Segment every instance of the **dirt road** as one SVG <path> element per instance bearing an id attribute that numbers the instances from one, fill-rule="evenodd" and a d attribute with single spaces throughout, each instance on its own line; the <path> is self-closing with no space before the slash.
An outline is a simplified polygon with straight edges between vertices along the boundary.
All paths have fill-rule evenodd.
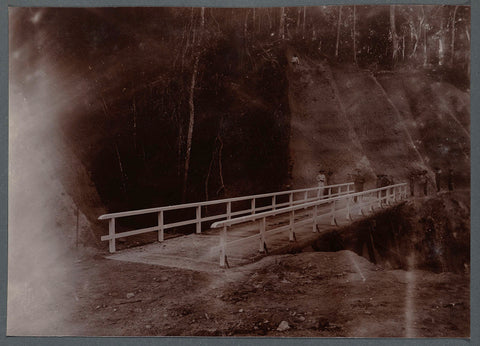
<path id="1" fill-rule="evenodd" d="M 271 256 L 251 265 L 214 274 L 103 259 L 89 260 L 78 263 L 80 288 L 76 292 L 76 303 L 68 320 L 75 328 L 74 334 L 93 335 L 233 336 L 286 336 L 305 337 L 360 336 L 371 337 L 465 337 L 469 335 L 469 279 L 468 275 L 447 273 L 436 274 L 425 271 L 384 270 L 350 251 L 334 252 L 306 252 L 289 255 Z M 288 327 L 284 332 L 277 330 L 283 320 Z"/>

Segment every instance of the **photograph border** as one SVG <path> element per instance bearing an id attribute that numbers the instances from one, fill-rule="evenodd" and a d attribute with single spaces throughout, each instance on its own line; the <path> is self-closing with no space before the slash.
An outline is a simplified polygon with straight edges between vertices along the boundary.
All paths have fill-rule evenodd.
<path id="1" fill-rule="evenodd" d="M 39 337 L 6 337 L 8 246 L 8 83 L 8 38 L 8 7 L 153 7 L 187 7 L 194 6 L 217 7 L 257 7 L 347 5 L 355 4 L 376 5 L 405 4 L 432 5 L 439 4 L 471 6 L 471 28 L 472 32 L 471 61 L 477 63 L 472 65 L 470 95 L 471 102 L 470 117 L 471 121 L 470 133 L 480 133 L 480 120 L 477 113 L 480 108 L 480 67 L 478 63 L 480 59 L 480 29 L 479 25 L 480 15 L 480 1 L 442 0 L 425 0 L 421 1 L 407 0 L 331 0 L 327 1 L 273 0 L 171 0 L 164 1 L 142 0 L 2 0 L 0 7 L 0 92 L 0 114 L 1 118 L 0 131 L 0 213 L 0 345 L 124 345 L 249 345 L 253 343 L 257 345 L 287 345 L 302 346 L 323 344 L 334 345 L 370 345 L 374 344 L 387 345 L 437 345 L 480 344 L 480 328 L 471 328 L 471 339 L 432 339 L 428 338 L 414 339 L 394 338 L 390 339 L 380 338 L 327 338 L 215 337 Z M 470 326 L 480 325 L 479 302 L 480 285 L 479 254 L 473 250 L 480 248 L 480 216 L 477 212 L 480 200 L 479 179 L 475 179 L 480 172 L 480 164 L 479 160 L 480 140 L 479 136 L 471 136 L 471 143 L 471 267 L 470 287 L 471 301 L 470 307 L 471 315 Z"/>

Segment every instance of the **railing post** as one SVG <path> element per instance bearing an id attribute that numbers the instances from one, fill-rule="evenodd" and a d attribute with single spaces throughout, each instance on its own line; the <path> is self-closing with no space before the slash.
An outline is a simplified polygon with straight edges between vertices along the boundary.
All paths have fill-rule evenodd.
<path id="1" fill-rule="evenodd" d="M 197 234 L 201 233 L 201 206 L 197 206 L 196 211 L 196 232 Z"/>
<path id="2" fill-rule="evenodd" d="M 289 195 L 289 206 L 292 207 L 293 205 L 293 193 L 292 191 Z"/>
<path id="3" fill-rule="evenodd" d="M 276 197 L 274 194 L 272 197 L 272 210 L 275 210 L 276 208 Z"/>
<path id="4" fill-rule="evenodd" d="M 225 225 L 224 224 L 220 240 L 220 267 L 224 268 L 225 267 L 226 251 L 226 242 L 227 230 L 226 232 L 227 226 Z"/>
<path id="5" fill-rule="evenodd" d="M 109 251 L 110 253 L 114 253 L 116 249 L 115 248 L 116 243 L 114 242 L 116 241 L 115 236 L 115 218 L 111 218 L 110 220 L 109 218 L 109 236 L 111 237 L 109 240 Z"/>
<path id="6" fill-rule="evenodd" d="M 289 241 L 294 241 L 294 210 L 292 210 L 290 211 L 289 228 Z"/>
<path id="7" fill-rule="evenodd" d="M 158 213 L 158 224 L 159 228 L 158 235 L 158 241 L 160 242 L 164 241 L 164 225 L 163 210 Z"/>
<path id="8" fill-rule="evenodd" d="M 328 190 L 328 197 L 326 198 L 330 198 L 332 194 L 332 189 L 331 186 Z"/>
<path id="9" fill-rule="evenodd" d="M 252 198 L 251 203 L 251 213 L 254 214 L 255 214 L 255 198 Z"/>
<path id="10" fill-rule="evenodd" d="M 350 208 L 351 199 L 349 196 L 347 199 L 347 209 L 346 207 L 347 211 L 346 218 L 347 220 L 351 220 L 351 206 Z"/>
<path id="11" fill-rule="evenodd" d="M 263 253 L 265 250 L 265 235 L 266 223 L 266 219 L 264 216 L 260 221 L 260 237 L 259 252 Z"/>
<path id="12" fill-rule="evenodd" d="M 335 199 L 331 205 L 331 220 L 330 224 L 333 225 L 335 225 L 335 207 L 336 201 Z"/>
<path id="13" fill-rule="evenodd" d="M 305 191 L 304 196 L 304 201 L 306 202 L 308 199 L 308 191 Z"/>
<path id="14" fill-rule="evenodd" d="M 317 216 L 318 210 L 318 206 L 317 203 L 314 207 L 313 218 L 313 232 L 317 232 L 316 223 Z"/>
<path id="15" fill-rule="evenodd" d="M 226 211 L 228 221 L 230 218 L 231 220 L 231 202 L 230 200 L 227 204 Z"/>
<path id="16" fill-rule="evenodd" d="M 395 203 L 397 201 L 397 197 L 396 193 L 397 187 L 393 187 L 393 199 Z"/>

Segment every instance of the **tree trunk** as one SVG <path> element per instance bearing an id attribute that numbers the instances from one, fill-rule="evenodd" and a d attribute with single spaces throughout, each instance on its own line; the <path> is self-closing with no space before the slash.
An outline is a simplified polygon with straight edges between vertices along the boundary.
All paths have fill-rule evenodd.
<path id="1" fill-rule="evenodd" d="M 254 34 L 256 31 L 256 27 L 255 23 L 256 17 L 256 12 L 254 7 L 252 10 L 253 11 L 252 14 L 252 30 Z"/>
<path id="2" fill-rule="evenodd" d="M 194 92 L 199 61 L 199 55 L 197 55 L 194 63 L 191 82 L 190 88 L 189 99 L 189 107 L 190 113 L 188 130 L 187 139 L 186 154 L 184 172 L 183 190 L 182 197 L 182 202 L 185 202 L 186 198 L 187 186 L 189 167 L 190 162 L 191 152 L 193 133 L 195 116 L 194 99 Z"/>
<path id="3" fill-rule="evenodd" d="M 285 31 L 285 27 L 284 29 L 285 23 L 285 11 L 284 7 L 281 7 L 280 10 L 280 16 L 279 33 L 279 37 L 280 39 L 284 39 L 285 35 L 284 33 Z"/>
<path id="4" fill-rule="evenodd" d="M 357 60 L 356 43 L 356 7 L 357 6 L 353 5 L 353 56 L 355 65 L 357 65 Z"/>
<path id="5" fill-rule="evenodd" d="M 339 47 L 340 31 L 341 20 L 342 10 L 342 6 L 339 6 L 338 15 L 337 31 L 336 42 L 335 57 L 338 58 Z"/>
<path id="6" fill-rule="evenodd" d="M 300 6 L 297 10 L 297 21 L 296 23 L 297 31 L 298 34 L 299 30 L 301 19 L 300 20 L 301 16 L 300 17 L 301 13 L 301 9 Z"/>
<path id="7" fill-rule="evenodd" d="M 422 4 L 422 9 L 423 21 L 424 27 L 423 27 L 424 45 L 424 60 L 423 64 L 425 68 L 426 67 L 428 63 L 428 59 L 427 42 L 427 28 L 425 24 L 426 20 L 425 19 L 425 14 L 424 7 Z"/>
<path id="8" fill-rule="evenodd" d="M 439 43 L 438 50 L 438 65 L 441 66 L 444 64 L 444 50 L 445 52 L 444 45 L 444 22 L 442 17 L 440 25 L 439 40 L 438 45 Z"/>
<path id="9" fill-rule="evenodd" d="M 306 6 L 304 6 L 303 9 L 303 29 L 302 27 L 303 32 L 302 34 L 302 38 L 305 39 L 306 29 Z"/>
<path id="10" fill-rule="evenodd" d="M 397 58 L 398 48 L 398 41 L 396 32 L 395 19 L 395 5 L 390 5 L 390 26 L 392 38 L 392 64 L 394 67 Z"/>
<path id="11" fill-rule="evenodd" d="M 456 5 L 454 11 L 452 21 L 452 28 L 451 47 L 451 59 L 450 63 L 452 67 L 454 63 L 455 49 L 455 31 L 456 17 L 456 13 L 458 9 L 458 5 Z"/>

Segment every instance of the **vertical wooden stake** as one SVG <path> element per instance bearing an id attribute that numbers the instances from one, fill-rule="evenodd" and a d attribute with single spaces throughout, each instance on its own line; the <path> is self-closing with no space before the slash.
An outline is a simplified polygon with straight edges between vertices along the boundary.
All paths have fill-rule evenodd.
<path id="1" fill-rule="evenodd" d="M 197 219 L 196 226 L 196 232 L 197 234 L 201 233 L 201 206 L 197 206 L 196 211 L 196 221 Z"/>
<path id="2" fill-rule="evenodd" d="M 159 228 L 158 233 L 158 241 L 160 242 L 164 241 L 164 223 L 163 214 L 163 210 L 158 213 L 158 224 Z"/>
<path id="3" fill-rule="evenodd" d="M 329 224 L 334 225 L 335 225 L 335 208 L 336 200 L 334 200 L 331 205 L 332 205 L 331 208 L 331 223 Z"/>
<path id="4" fill-rule="evenodd" d="M 259 252 L 263 253 L 265 250 L 265 235 L 266 223 L 266 219 L 267 218 L 263 217 L 260 222 L 260 237 Z"/>
<path id="5" fill-rule="evenodd" d="M 292 210 L 290 211 L 289 230 L 289 241 L 294 241 L 294 210 Z"/>
<path id="6" fill-rule="evenodd" d="M 251 201 L 251 213 L 254 214 L 255 214 L 255 199 L 254 197 Z"/>
<path id="7" fill-rule="evenodd" d="M 316 226 L 316 222 L 318 211 L 318 205 L 316 205 L 314 206 L 313 217 L 313 232 L 317 232 Z"/>
<path id="8" fill-rule="evenodd" d="M 226 215 L 227 213 L 227 219 L 230 220 L 231 218 L 231 202 L 230 200 L 227 204 Z"/>
<path id="9" fill-rule="evenodd" d="M 224 268 L 225 267 L 226 251 L 226 243 L 227 231 L 227 227 L 225 224 L 223 227 L 221 236 L 220 241 L 220 267 Z"/>
<path id="10" fill-rule="evenodd" d="M 274 194 L 272 197 L 272 210 L 275 210 L 276 208 L 276 197 Z"/>
<path id="11" fill-rule="evenodd" d="M 116 243 L 115 242 L 115 220 L 116 219 L 113 218 L 109 219 L 109 237 L 110 235 L 109 244 L 109 251 L 110 253 L 114 253 L 116 249 L 115 248 Z"/>
<path id="12" fill-rule="evenodd" d="M 346 218 L 347 220 L 351 220 L 351 214 L 350 216 L 351 211 L 350 206 L 351 202 L 351 198 L 347 198 L 347 209 L 346 207 L 347 211 Z"/>

